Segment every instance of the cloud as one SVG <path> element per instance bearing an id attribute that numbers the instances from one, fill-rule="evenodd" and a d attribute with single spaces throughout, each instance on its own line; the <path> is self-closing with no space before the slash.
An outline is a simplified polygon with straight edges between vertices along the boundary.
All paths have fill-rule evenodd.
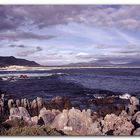
<path id="1" fill-rule="evenodd" d="M 9 46 L 9 47 L 14 48 L 14 47 L 21 48 L 26 48 L 26 46 L 21 44 L 22 45 L 16 45 L 12 44 L 10 45 Z"/>
<path id="2" fill-rule="evenodd" d="M 40 47 L 36 47 L 36 51 L 41 51 L 44 50 Z"/>
<path id="3" fill-rule="evenodd" d="M 8 5 L 10 6 L 0 6 L 0 22 L 1 20 L 0 26 L 0 30 L 15 29 L 20 28 L 18 27 L 25 26 L 34 25 L 38 27 L 39 28 L 43 28 L 49 26 L 62 24 L 66 24 L 70 22 L 75 22 L 88 24 L 96 26 L 111 27 L 117 27 L 123 29 L 131 30 L 135 30 L 139 28 L 140 26 L 140 13 L 135 11 L 140 11 L 140 6 L 138 5 L 124 5 L 120 6 L 116 5 L 112 6 L 96 5 L 26 5 L 20 6 L 22 5 L 16 6 L 12 6 Z"/>
<path id="4" fill-rule="evenodd" d="M 39 52 L 43 50 L 42 48 L 38 46 L 39 47 L 37 47 L 34 49 L 30 49 L 18 52 L 16 55 L 20 57 L 26 57 L 35 53 Z"/>
<path id="5" fill-rule="evenodd" d="M 31 39 L 42 40 L 47 40 L 55 37 L 51 35 L 43 35 L 37 34 L 30 32 L 17 32 L 19 31 L 15 32 L 7 31 L 9 32 L 1 32 L 0 35 L 0 39 L 3 40 L 15 40 L 13 41 L 23 39 L 27 40 Z"/>
<path id="6" fill-rule="evenodd" d="M 83 60 L 89 59 L 96 60 L 94 55 L 92 54 L 87 53 L 83 52 L 79 52 L 81 53 L 77 53 L 75 57 L 79 59 L 85 59 Z"/>

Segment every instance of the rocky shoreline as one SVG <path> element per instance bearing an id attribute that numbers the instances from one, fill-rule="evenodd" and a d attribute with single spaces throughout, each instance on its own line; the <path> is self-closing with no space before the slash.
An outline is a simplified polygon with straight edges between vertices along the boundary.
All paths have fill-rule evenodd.
<path id="1" fill-rule="evenodd" d="M 31 101 L 25 98 L 23 99 L 5 99 L 4 93 L 1 90 L 0 105 L 0 135 L 85 135 L 101 136 L 106 135 L 140 135 L 140 103 L 139 99 L 133 96 L 127 96 L 127 98 L 120 97 L 114 96 L 109 96 L 101 98 L 94 98 L 89 100 L 85 100 L 86 105 L 87 103 L 87 108 L 83 109 L 79 107 L 73 105 L 68 97 L 64 97 L 57 96 L 48 101 L 44 101 L 43 98 L 39 97 Z M 96 110 L 88 109 L 88 104 L 96 105 L 97 109 Z"/>

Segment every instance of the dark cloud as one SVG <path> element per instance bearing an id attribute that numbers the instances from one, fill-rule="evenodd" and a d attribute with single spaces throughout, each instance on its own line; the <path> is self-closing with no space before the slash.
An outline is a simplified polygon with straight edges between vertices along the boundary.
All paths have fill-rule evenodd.
<path id="1" fill-rule="evenodd" d="M 17 56 L 22 57 L 26 57 L 35 53 L 39 52 L 43 50 L 42 48 L 38 46 L 39 47 L 37 47 L 34 49 L 30 49 L 18 52 L 17 55 Z"/>
<path id="2" fill-rule="evenodd" d="M 116 53 L 125 54 L 129 54 L 140 53 L 140 50 L 127 50 L 125 51 L 119 51 Z"/>
<path id="3" fill-rule="evenodd" d="M 45 40 L 50 39 L 55 37 L 51 35 L 43 35 L 37 34 L 30 32 L 3 32 L 1 33 L 0 34 L 0 39 L 3 40 L 13 40 L 28 39 L 32 39 L 41 40 Z"/>
<path id="4" fill-rule="evenodd" d="M 140 5 L 112 6 L 88 5 L 26 5 L 20 6 L 22 5 L 16 6 L 12 6 L 8 5 L 10 6 L 0 6 L 0 30 L 18 29 L 19 27 L 24 26 L 35 25 L 40 28 L 46 27 L 51 25 L 65 24 L 71 22 L 80 22 L 94 25 L 99 26 L 106 26 L 110 27 L 110 26 L 123 28 L 128 29 L 138 29 L 140 25 L 140 12 L 135 12 L 140 10 Z"/>
<path id="5" fill-rule="evenodd" d="M 27 46 L 20 44 L 22 45 L 16 45 L 12 44 L 8 46 L 13 48 L 15 47 L 20 48 L 25 48 Z"/>
<path id="6" fill-rule="evenodd" d="M 43 49 L 42 48 L 38 46 L 37 48 L 36 46 L 36 51 L 42 51 Z"/>
<path id="7" fill-rule="evenodd" d="M 17 28 L 25 23 L 25 18 L 23 14 L 23 16 L 18 13 L 14 11 L 14 6 L 6 6 L 0 5 L 0 31 L 3 30 L 1 31 L 6 30 L 14 30 L 19 29 Z"/>

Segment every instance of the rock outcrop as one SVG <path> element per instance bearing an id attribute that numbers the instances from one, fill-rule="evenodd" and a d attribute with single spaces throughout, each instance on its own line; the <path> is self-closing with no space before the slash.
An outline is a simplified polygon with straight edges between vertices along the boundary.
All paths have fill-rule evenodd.
<path id="1" fill-rule="evenodd" d="M 134 136 L 140 136 L 140 128 L 137 128 L 133 133 Z"/>
<path id="2" fill-rule="evenodd" d="M 130 101 L 126 108 L 124 111 L 121 107 L 123 106 L 118 106 L 118 107 L 113 114 L 112 111 L 112 107 L 108 114 L 104 113 L 104 115 L 100 114 L 99 111 L 95 112 L 89 109 L 85 109 L 81 110 L 74 107 L 70 108 L 70 102 L 67 98 L 59 97 L 54 98 L 49 102 L 44 102 L 42 98 L 38 97 L 32 101 L 29 101 L 29 100 L 25 98 L 20 100 L 18 99 L 15 100 L 11 99 L 7 100 L 7 107 L 9 112 L 8 116 L 9 118 L 6 122 L 10 124 L 12 121 L 16 121 L 17 119 L 22 121 L 28 126 L 32 126 L 37 125 L 41 126 L 44 125 L 48 126 L 52 129 L 56 129 L 63 132 L 68 135 L 92 135 L 96 136 L 105 135 L 117 135 L 115 136 L 125 135 L 129 136 L 130 135 L 140 135 L 140 118 L 139 101 L 140 100 L 135 97 L 130 97 Z M 1 95 L 0 101 L 1 117 L 3 114 L 6 106 L 5 105 L 4 95 Z M 110 98 L 108 98 L 109 100 L 108 104 L 109 104 L 113 101 L 114 103 L 114 99 Z M 13 126 L 17 126 L 18 120 L 15 125 L 10 125 Z M 102 100 L 97 100 L 100 101 Z M 66 108 L 68 109 L 63 109 Z M 107 110 L 109 109 L 108 107 Z"/>
<path id="3" fill-rule="evenodd" d="M 130 122 L 132 121 L 128 121 L 127 118 L 115 115 L 116 114 L 109 114 L 111 115 L 106 115 L 104 119 L 103 121 L 102 119 L 102 122 L 103 130 L 102 130 L 105 135 L 108 131 L 113 131 L 113 135 L 127 135 L 127 136 L 131 135 L 131 131 L 134 129 L 134 125 Z"/>
<path id="4" fill-rule="evenodd" d="M 10 109 L 10 113 L 9 120 L 13 120 L 17 118 L 19 119 L 23 119 L 25 122 L 29 122 L 31 118 L 28 112 L 24 107 L 20 107 L 16 108 L 17 107 L 13 107 Z"/>

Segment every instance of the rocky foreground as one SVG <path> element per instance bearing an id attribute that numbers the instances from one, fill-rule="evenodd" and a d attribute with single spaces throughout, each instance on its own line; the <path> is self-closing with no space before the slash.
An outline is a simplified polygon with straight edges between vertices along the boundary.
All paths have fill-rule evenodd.
<path id="1" fill-rule="evenodd" d="M 85 109 L 81 110 L 80 108 L 72 107 L 71 101 L 66 97 L 55 97 L 48 101 L 44 101 L 42 98 L 38 97 L 32 101 L 30 101 L 27 99 L 10 99 L 6 100 L 3 93 L 1 94 L 0 103 L 0 135 L 59 135 L 91 135 L 95 136 L 110 135 L 140 135 L 140 104 L 139 99 L 133 96 L 129 97 L 128 99 L 121 99 L 122 103 L 127 101 L 127 104 L 121 104 L 117 105 L 116 100 L 120 101 L 120 98 L 112 96 L 99 99 L 92 99 L 88 101 L 89 104 L 93 103 L 100 106 L 100 107 L 96 112 L 90 109 Z M 115 101 L 116 106 L 112 105 Z"/>

